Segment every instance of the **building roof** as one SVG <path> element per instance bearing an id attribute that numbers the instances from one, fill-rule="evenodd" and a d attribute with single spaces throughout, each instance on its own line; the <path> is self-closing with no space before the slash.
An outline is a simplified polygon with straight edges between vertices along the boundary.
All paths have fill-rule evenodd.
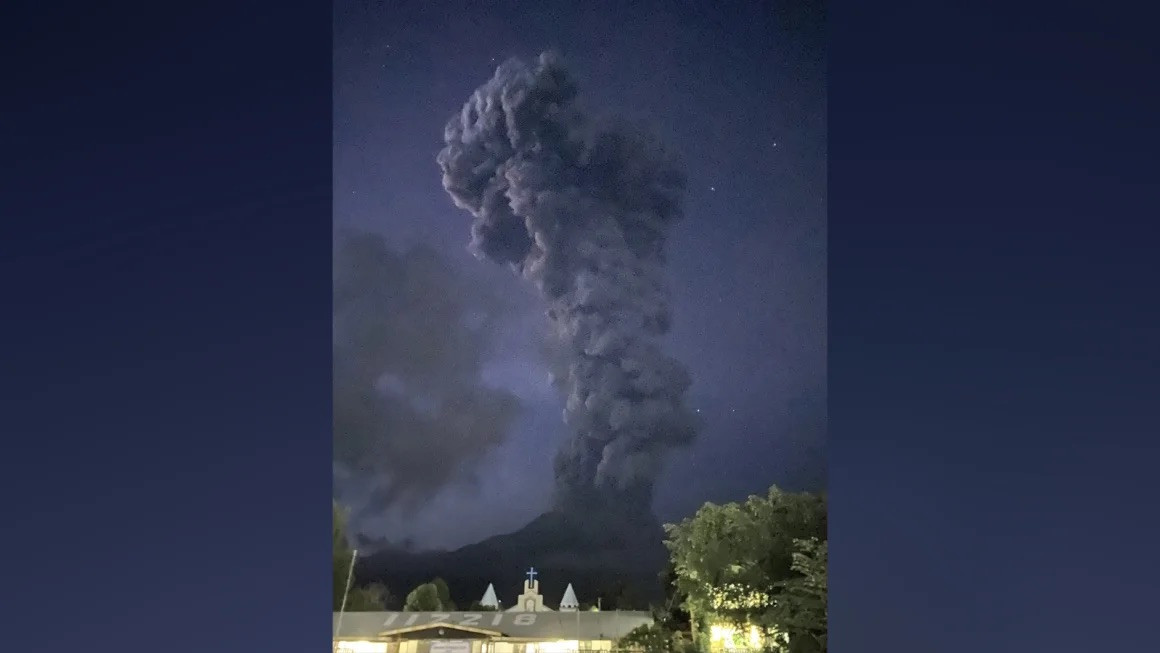
<path id="1" fill-rule="evenodd" d="M 638 627 L 653 622 L 652 614 L 645 612 L 605 611 L 580 611 L 576 612 L 475 612 L 432 613 L 428 612 L 349 612 L 342 615 L 339 633 L 339 614 L 334 613 L 333 626 L 335 639 L 383 639 L 391 637 L 406 637 L 406 633 L 421 630 L 423 626 L 458 628 L 472 632 L 499 633 L 498 637 L 516 639 L 549 640 L 616 640 Z"/>

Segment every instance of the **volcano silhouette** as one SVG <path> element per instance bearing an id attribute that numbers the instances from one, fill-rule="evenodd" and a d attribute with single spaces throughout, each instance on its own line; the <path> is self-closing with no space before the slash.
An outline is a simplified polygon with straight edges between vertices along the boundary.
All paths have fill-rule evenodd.
<path id="1" fill-rule="evenodd" d="M 546 512 L 515 532 L 495 536 L 452 551 L 411 552 L 389 546 L 363 559 L 359 564 L 358 575 L 363 582 L 382 581 L 397 595 L 404 595 L 414 587 L 437 577 L 443 578 L 451 588 L 453 601 L 463 607 L 480 598 L 489 583 L 495 584 L 501 600 L 511 601 L 518 593 L 522 575 L 532 565 L 540 572 L 541 590 L 553 607 L 568 583 L 573 583 L 583 603 L 593 603 L 596 595 L 615 587 L 628 587 L 641 604 L 630 607 L 643 609 L 649 601 L 663 596 L 659 575 L 667 561 L 663 530 L 658 520 L 648 511 L 571 510 Z"/>

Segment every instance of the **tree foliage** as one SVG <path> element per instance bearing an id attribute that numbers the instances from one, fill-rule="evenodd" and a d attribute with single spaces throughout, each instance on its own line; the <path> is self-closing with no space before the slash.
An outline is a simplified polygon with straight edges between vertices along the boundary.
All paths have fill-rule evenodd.
<path id="1" fill-rule="evenodd" d="M 643 651 L 647 653 L 676 653 L 685 651 L 690 649 L 689 642 L 679 634 L 669 629 L 665 624 L 655 622 L 640 626 L 632 630 L 618 641 L 616 647 L 622 649 Z"/>
<path id="2" fill-rule="evenodd" d="M 360 587 L 352 587 L 347 598 L 346 611 L 351 612 L 382 611 L 393 600 L 386 587 L 380 583 L 374 583 Z"/>
<path id="3" fill-rule="evenodd" d="M 792 569 L 797 575 L 781 583 L 782 599 L 777 604 L 773 618 L 789 635 L 812 639 L 796 649 L 826 651 L 828 629 L 827 596 L 828 543 L 815 538 L 795 540 Z"/>
<path id="4" fill-rule="evenodd" d="M 654 610 L 654 621 L 660 623 L 673 632 L 687 635 L 691 634 L 691 617 L 686 607 L 687 595 L 680 590 L 677 585 L 678 576 L 675 564 L 670 560 L 665 569 L 661 572 L 660 577 L 665 594 L 665 603 Z"/>
<path id="5" fill-rule="evenodd" d="M 436 577 L 431 583 L 436 587 L 442 611 L 455 611 L 456 607 L 454 603 L 451 599 L 450 591 L 446 582 L 442 578 Z"/>
<path id="6" fill-rule="evenodd" d="M 404 605 L 404 611 L 429 612 L 448 612 L 455 611 L 456 607 L 450 597 L 450 591 L 446 582 L 440 578 L 436 578 L 431 581 L 418 586 L 407 595 Z"/>
<path id="7" fill-rule="evenodd" d="M 652 606 L 653 622 L 633 630 L 618 642 L 618 648 L 644 651 L 648 653 L 682 653 L 688 651 L 694 651 L 689 614 L 684 606 L 685 596 L 676 589 L 676 568 L 671 562 L 659 576 L 665 589 L 665 599 L 663 603 Z"/>
<path id="8" fill-rule="evenodd" d="M 439 612 L 443 611 L 443 605 L 440 599 L 438 587 L 433 583 L 425 583 L 417 587 L 407 595 L 404 605 L 404 610 L 411 612 Z"/>
<path id="9" fill-rule="evenodd" d="M 752 496 L 745 502 L 720 505 L 706 504 L 692 517 L 678 524 L 665 525 L 675 573 L 675 592 L 682 596 L 694 627 L 702 637 L 709 622 L 726 622 L 744 626 L 755 625 L 767 633 L 766 642 L 777 641 L 768 635 L 777 632 L 802 639 L 796 620 L 789 618 L 798 596 L 806 597 L 804 586 L 794 582 L 806 574 L 798 569 L 815 570 L 818 550 L 800 542 L 820 542 L 826 540 L 826 496 L 806 493 L 786 493 L 774 487 L 764 496 Z M 824 556 L 820 570 L 824 578 Z"/>

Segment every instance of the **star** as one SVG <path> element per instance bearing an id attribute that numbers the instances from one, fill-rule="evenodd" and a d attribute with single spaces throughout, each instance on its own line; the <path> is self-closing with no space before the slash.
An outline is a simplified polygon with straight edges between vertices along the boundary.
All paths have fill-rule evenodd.
<path id="1" fill-rule="evenodd" d="M 715 186 L 711 186 L 710 185 L 709 190 L 715 192 L 716 189 Z"/>

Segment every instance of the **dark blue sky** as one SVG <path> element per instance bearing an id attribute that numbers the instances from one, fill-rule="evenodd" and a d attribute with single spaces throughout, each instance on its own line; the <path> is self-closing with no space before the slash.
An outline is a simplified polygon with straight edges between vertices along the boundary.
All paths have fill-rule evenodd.
<path id="1" fill-rule="evenodd" d="M 777 11 L 771 3 L 737 3 L 727 10 L 692 2 L 595 3 L 510 1 L 437 6 L 424 2 L 378 3 L 338 0 L 335 11 L 335 225 L 382 232 L 393 247 L 430 244 L 469 276 L 486 278 L 508 295 L 527 294 L 519 279 L 467 255 L 470 216 L 451 205 L 434 161 L 445 122 L 504 59 L 554 49 L 566 57 L 590 106 L 640 122 L 682 155 L 689 177 L 687 216 L 669 241 L 675 317 L 669 350 L 689 366 L 694 382 L 690 400 L 705 422 L 699 442 L 674 458 L 658 489 L 656 509 L 666 520 L 683 516 L 707 500 L 737 500 L 776 483 L 789 487 L 820 487 L 824 477 L 826 329 L 826 100 L 822 14 L 816 6 Z M 546 508 L 551 486 L 551 456 L 566 431 L 560 420 L 562 401 L 547 384 L 547 370 L 534 346 L 535 330 L 543 328 L 542 306 L 531 300 L 510 320 L 484 373 L 488 381 L 515 390 L 523 401 L 523 414 L 505 445 L 481 462 L 481 484 L 452 487 L 419 515 L 387 521 L 391 533 L 413 532 L 417 542 L 448 546 L 519 526 Z"/>

